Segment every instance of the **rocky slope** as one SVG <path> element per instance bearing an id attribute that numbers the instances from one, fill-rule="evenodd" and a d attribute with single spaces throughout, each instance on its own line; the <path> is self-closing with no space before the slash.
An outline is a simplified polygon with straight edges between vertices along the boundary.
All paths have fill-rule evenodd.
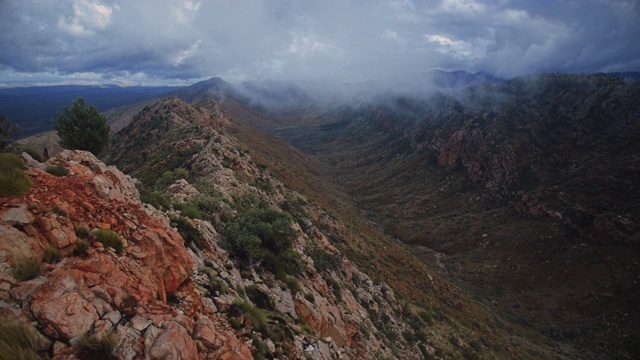
<path id="1" fill-rule="evenodd" d="M 2 239 L 1 315 L 31 324 L 37 332 L 41 356 L 64 359 L 86 356 L 82 336 L 89 333 L 99 338 L 111 332 L 118 335 L 112 352 L 115 358 L 193 359 L 198 358 L 251 358 L 253 354 L 285 354 L 290 358 L 374 357 L 394 353 L 401 358 L 418 358 L 420 353 L 415 344 L 389 343 L 378 326 L 384 326 L 384 331 L 402 333 L 408 326 L 399 318 L 402 310 L 388 285 L 374 283 L 344 258 L 308 220 L 297 226 L 296 248 L 301 252 L 312 247 L 335 255 L 335 263 L 322 275 L 313 266 L 313 258 L 306 258 L 306 268 L 295 286 L 252 268 L 239 271 L 218 243 L 220 237 L 210 222 L 192 220 L 201 231 L 200 248 L 185 247 L 183 238 L 170 224 L 166 215 L 140 202 L 134 181 L 113 167 L 107 167 L 88 152 L 64 151 L 48 162 L 68 168 L 69 175 L 58 177 L 43 171 L 44 166 L 23 154 L 29 164 L 27 171 L 34 183 L 30 192 L 22 198 L 3 198 L 0 212 Z M 114 230 L 124 241 L 124 251 L 117 252 L 94 240 L 87 250 L 81 251 L 80 227 Z M 240 302 L 252 303 L 252 296 L 271 307 L 266 325 L 258 335 L 252 331 L 251 316 L 234 311 Z M 50 264 L 44 264 L 35 278 L 26 280 L 15 278 L 20 259 L 33 257 L 41 261 L 55 248 L 61 259 Z M 373 325 L 370 314 L 384 314 L 386 322 Z M 178 181 L 173 188 L 177 194 L 190 186 L 184 181 Z M 212 291 L 212 283 L 226 284 Z"/>
<path id="2" fill-rule="evenodd" d="M 402 98 L 384 99 L 379 103 L 323 117 L 337 119 L 320 126 L 279 129 L 276 133 L 334 169 L 328 174 L 366 210 L 370 218 L 384 225 L 389 234 L 414 247 L 416 252 L 443 275 L 484 299 L 503 315 L 554 338 L 577 343 L 600 352 L 614 352 L 623 357 L 638 351 L 634 324 L 640 315 L 634 307 L 639 298 L 637 284 L 640 219 L 637 209 L 638 199 L 639 105 L 636 98 L 640 83 L 617 78 L 561 75 L 545 75 L 515 79 L 502 84 L 478 85 L 452 95 L 437 96 L 427 101 Z"/>
<path id="3" fill-rule="evenodd" d="M 209 293 L 221 290 L 220 281 L 233 296 L 232 288 L 241 297 L 245 296 L 269 316 L 271 327 L 267 330 L 234 323 L 245 336 L 273 346 L 269 353 L 285 353 L 298 336 L 311 333 L 311 338 L 330 339 L 333 357 L 339 354 L 348 358 L 373 358 L 388 356 L 396 358 L 433 357 L 534 358 L 539 355 L 580 357 L 575 349 L 559 344 L 550 347 L 541 339 L 526 331 L 508 334 L 500 317 L 480 306 L 421 264 L 399 244 L 383 236 L 375 226 L 361 224 L 350 216 L 359 216 L 334 205 L 343 201 L 332 193 L 323 194 L 326 206 L 340 211 L 333 213 L 285 185 L 267 171 L 273 164 L 258 163 L 254 158 L 281 157 L 285 147 L 277 144 L 269 149 L 269 138 L 239 127 L 220 104 L 210 99 L 191 105 L 175 99 L 166 99 L 144 110 L 117 134 L 107 150 L 107 160 L 140 179 L 143 198 L 167 212 L 183 233 L 191 252 L 198 258 L 194 277 L 201 288 Z M 269 209 L 291 213 L 296 236 L 292 245 L 305 267 L 295 274 L 283 274 L 263 264 L 248 265 L 219 248 L 226 240 L 225 230 L 234 220 L 255 209 Z M 308 189 L 310 185 L 299 186 L 306 162 L 292 152 L 295 159 L 275 169 L 297 188 Z M 390 280 L 406 300 L 399 303 L 390 288 L 379 279 Z M 304 343 L 312 345 L 312 349 L 324 348 L 322 341 L 314 343 L 307 337 Z M 195 233 L 180 224 L 186 220 L 200 230 Z M 368 276 L 357 269 L 347 257 L 367 269 Z M 232 134 L 248 139 L 252 133 L 255 138 L 245 143 L 238 141 Z M 232 319 L 238 315 L 233 301 L 229 307 Z M 283 325 L 293 337 L 280 335 Z M 475 320 L 469 321 L 470 313 Z"/>

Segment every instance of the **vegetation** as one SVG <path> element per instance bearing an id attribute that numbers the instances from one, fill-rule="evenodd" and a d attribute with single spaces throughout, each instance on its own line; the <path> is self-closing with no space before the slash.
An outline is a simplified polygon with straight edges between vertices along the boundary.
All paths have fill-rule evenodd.
<path id="1" fill-rule="evenodd" d="M 169 201 L 160 193 L 156 191 L 151 192 L 145 191 L 140 191 L 140 198 L 142 202 L 149 204 L 158 209 L 162 208 L 169 209 L 171 205 Z"/>
<path id="2" fill-rule="evenodd" d="M 13 321 L 3 317 L 0 317 L 0 360 L 34 360 L 38 359 L 37 353 L 38 347 L 37 337 L 33 330 L 27 325 Z"/>
<path id="3" fill-rule="evenodd" d="M 76 226 L 74 230 L 75 230 L 76 237 L 77 236 L 82 239 L 88 239 L 90 235 L 90 231 L 89 230 L 86 226 L 80 225 L 81 226 Z"/>
<path id="4" fill-rule="evenodd" d="M 96 239 L 100 242 L 106 247 L 110 247 L 114 249 L 118 253 L 124 250 L 124 244 L 122 240 L 119 235 L 115 232 L 111 230 L 107 229 L 97 229 L 95 232 Z"/>
<path id="5" fill-rule="evenodd" d="M 4 116 L 0 115 L 0 151 L 4 151 L 13 141 L 13 137 L 20 131 L 20 127 L 13 123 L 7 118 Z"/>
<path id="6" fill-rule="evenodd" d="M 89 151 L 95 155 L 99 154 L 106 145 L 108 141 L 110 128 L 106 124 L 106 118 L 98 112 L 97 108 L 92 105 L 85 108 L 85 103 L 83 98 L 79 96 L 72 104 L 71 107 L 65 107 L 63 112 L 59 113 L 53 123 L 53 128 L 57 133 L 60 139 L 60 145 L 65 148 L 74 150 L 76 149 Z"/>
<path id="7" fill-rule="evenodd" d="M 61 258 L 61 253 L 59 249 L 51 245 L 46 245 L 44 248 L 44 262 L 51 264 L 58 262 Z"/>
<path id="8" fill-rule="evenodd" d="M 86 255 L 89 248 L 89 243 L 85 240 L 81 239 L 79 240 L 78 240 L 76 244 L 76 248 L 74 250 L 74 255 L 79 256 Z"/>
<path id="9" fill-rule="evenodd" d="M 26 194 L 32 186 L 32 182 L 28 175 L 23 171 L 24 162 L 21 158 L 14 154 L 0 153 L 0 197 L 18 196 L 22 196 Z"/>
<path id="10" fill-rule="evenodd" d="M 172 220 L 181 236 L 185 239 L 185 245 L 193 244 L 198 249 L 203 249 L 204 247 L 202 243 L 202 235 L 198 229 L 192 225 L 192 224 L 187 218 L 180 216 Z"/>
<path id="11" fill-rule="evenodd" d="M 228 250 L 231 256 L 246 264 L 251 265 L 256 262 L 275 273 L 284 272 L 290 274 L 300 270 L 300 261 L 292 246 L 292 241 L 297 235 L 292 226 L 292 218 L 290 214 L 269 209 L 253 209 L 245 212 L 228 222 L 224 232 L 224 237 L 221 245 Z"/>
<path id="12" fill-rule="evenodd" d="M 41 266 L 40 261 L 34 256 L 20 256 L 13 259 L 14 269 L 14 274 L 15 278 L 19 281 L 24 281 L 29 280 L 35 278 L 39 274 Z"/>
<path id="13" fill-rule="evenodd" d="M 111 331 L 108 331 L 101 334 L 93 334 L 91 330 L 82 336 L 79 343 L 84 352 L 101 357 L 105 359 L 110 359 L 112 354 L 118 343 L 119 339 L 119 335 Z"/>
<path id="14" fill-rule="evenodd" d="M 23 151 L 27 153 L 29 155 L 35 160 L 42 163 L 42 162 L 46 161 L 46 160 L 41 152 L 38 151 L 28 147 L 23 149 Z"/>
<path id="15" fill-rule="evenodd" d="M 323 249 L 319 247 L 314 247 L 311 251 L 309 255 L 314 262 L 314 266 L 317 271 L 321 273 L 329 270 L 333 270 L 337 269 L 340 259 L 336 254 L 330 253 Z"/>
<path id="16" fill-rule="evenodd" d="M 65 176 L 69 174 L 69 170 L 65 167 L 61 165 L 48 165 L 46 168 L 46 172 L 52 175 L 57 176 Z"/>

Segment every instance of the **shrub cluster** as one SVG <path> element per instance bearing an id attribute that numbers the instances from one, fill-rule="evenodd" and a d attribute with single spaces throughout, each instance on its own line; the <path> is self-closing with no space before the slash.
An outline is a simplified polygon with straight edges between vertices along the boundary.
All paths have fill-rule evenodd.
<path id="1" fill-rule="evenodd" d="M 14 154 L 4 153 L 0 153 L 0 197 L 18 196 L 22 196 L 26 194 L 32 186 L 32 182 L 28 175 L 23 170 L 24 166 L 24 162 L 21 158 Z"/>
<path id="2" fill-rule="evenodd" d="M 290 214 L 269 209 L 253 209 L 245 212 L 228 222 L 224 232 L 224 236 L 221 245 L 228 250 L 231 256 L 250 266 L 256 262 L 275 273 L 283 272 L 292 274 L 300 270 L 300 261 L 297 253 L 293 250 L 292 241 L 297 235 L 292 226 L 292 218 Z"/>
<path id="3" fill-rule="evenodd" d="M 107 229 L 96 229 L 95 234 L 97 241 L 101 242 L 105 247 L 110 247 L 114 249 L 118 253 L 124 250 L 124 244 L 122 240 L 119 235 L 115 232 L 111 230 Z"/>
<path id="4" fill-rule="evenodd" d="M 61 165 L 48 165 L 46 168 L 46 172 L 52 175 L 62 177 L 60 176 L 65 176 L 69 174 L 69 170 L 65 167 Z"/>

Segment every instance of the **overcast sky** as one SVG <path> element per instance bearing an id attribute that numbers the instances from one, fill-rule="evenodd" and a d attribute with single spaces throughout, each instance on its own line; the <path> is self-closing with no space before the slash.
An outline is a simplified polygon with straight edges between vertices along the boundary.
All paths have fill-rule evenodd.
<path id="1" fill-rule="evenodd" d="M 506 0 L 484 1 L 462 0 L 352 0 L 52 0 L 0 0 L 0 84 L 80 83 L 187 84 L 217 75 L 231 82 L 266 79 L 287 80 L 317 79 L 355 82 L 396 77 L 410 77 L 432 69 L 482 71 L 503 77 L 545 72 L 640 71 L 640 0 Z"/>

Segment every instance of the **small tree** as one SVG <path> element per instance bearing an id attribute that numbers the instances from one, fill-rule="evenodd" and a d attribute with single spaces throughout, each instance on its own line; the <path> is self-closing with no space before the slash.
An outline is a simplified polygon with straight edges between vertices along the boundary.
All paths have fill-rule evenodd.
<path id="1" fill-rule="evenodd" d="M 9 144 L 13 141 L 13 137 L 20 131 L 20 127 L 13 123 L 7 118 L 4 116 L 0 115 L 0 152 L 7 148 Z"/>
<path id="2" fill-rule="evenodd" d="M 89 151 L 95 155 L 99 154 L 108 142 L 110 128 L 106 124 L 106 119 L 92 104 L 85 108 L 84 100 L 80 95 L 73 103 L 71 107 L 65 107 L 63 112 L 58 113 L 57 118 L 53 120 L 53 127 L 57 132 L 60 139 L 60 145 L 65 148 L 75 150 L 84 150 Z"/>

